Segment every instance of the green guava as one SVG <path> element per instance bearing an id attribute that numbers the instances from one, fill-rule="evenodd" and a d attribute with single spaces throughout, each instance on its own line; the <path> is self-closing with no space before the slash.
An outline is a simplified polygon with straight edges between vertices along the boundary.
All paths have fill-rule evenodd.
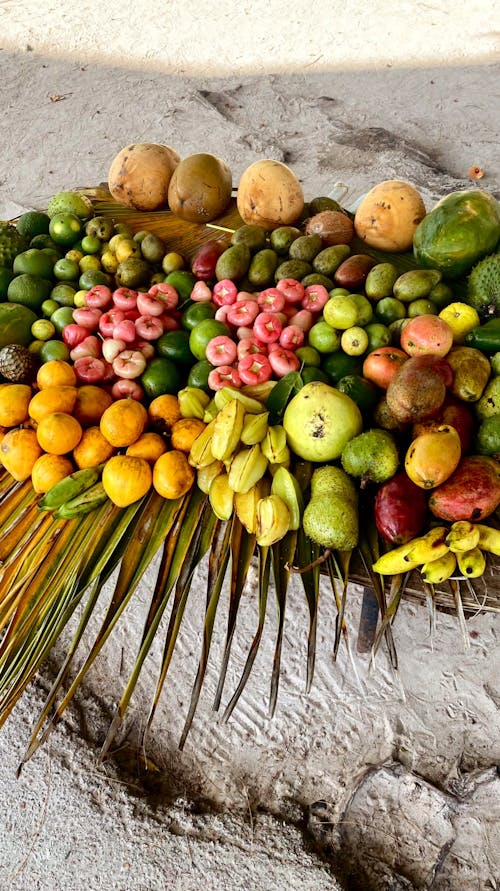
<path id="1" fill-rule="evenodd" d="M 321 381 L 311 381 L 300 390 L 289 403 L 284 414 L 283 423 L 287 436 L 288 445 L 297 456 L 313 462 L 322 463 L 334 460 L 340 456 L 347 442 L 362 431 L 363 422 L 360 410 L 354 401 L 347 395 Z"/>

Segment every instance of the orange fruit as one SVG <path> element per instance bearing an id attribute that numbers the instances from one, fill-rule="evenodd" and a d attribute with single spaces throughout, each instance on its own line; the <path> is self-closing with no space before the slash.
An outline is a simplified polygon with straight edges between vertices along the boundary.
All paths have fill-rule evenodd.
<path id="1" fill-rule="evenodd" d="M 58 412 L 72 414 L 77 396 L 77 391 L 76 387 L 62 385 L 64 386 L 53 386 L 42 389 L 33 395 L 29 403 L 28 412 L 31 419 L 38 423 L 46 416 Z"/>
<path id="2" fill-rule="evenodd" d="M 35 463 L 42 453 L 42 449 L 39 445 L 36 432 L 32 429 L 16 427 L 8 431 L 3 438 L 0 444 L 0 454 L 3 465 L 16 481 L 24 481 L 30 477 Z"/>
<path id="3" fill-rule="evenodd" d="M 61 386 L 76 386 L 77 378 L 72 365 L 64 360 L 60 359 L 54 359 L 46 362 L 41 365 L 37 374 L 36 383 L 41 390 L 46 387 Z"/>
<path id="4" fill-rule="evenodd" d="M 180 405 L 176 395 L 166 394 L 155 397 L 148 406 L 148 416 L 153 427 L 160 432 L 169 432 L 177 421 L 181 419 Z"/>
<path id="5" fill-rule="evenodd" d="M 73 450 L 73 458 L 78 468 L 82 469 L 96 466 L 108 460 L 115 453 L 115 447 L 111 445 L 103 435 L 98 426 L 94 426 L 84 429 L 80 440 Z"/>
<path id="6" fill-rule="evenodd" d="M 193 486 L 195 479 L 195 472 L 189 464 L 185 453 L 178 450 L 173 450 L 165 453 L 158 458 L 153 467 L 153 486 L 159 495 L 167 499 L 177 499 L 186 494 Z"/>
<path id="7" fill-rule="evenodd" d="M 135 442 L 143 432 L 147 424 L 148 416 L 146 408 L 137 400 L 130 398 L 125 398 L 114 401 L 103 413 L 100 420 L 100 430 L 109 443 L 117 448 L 126 447 Z"/>
<path id="8" fill-rule="evenodd" d="M 167 444 L 160 434 L 153 432 L 145 432 L 133 443 L 126 448 L 126 454 L 131 456 L 143 458 L 149 462 L 154 463 L 160 455 L 167 451 Z"/>
<path id="9" fill-rule="evenodd" d="M 82 436 L 83 431 L 81 426 L 77 420 L 71 415 L 63 412 L 55 412 L 45 416 L 40 421 L 36 429 L 36 436 L 42 450 L 51 454 L 62 455 L 72 452 L 79 442 Z"/>
<path id="10" fill-rule="evenodd" d="M 144 497 L 152 486 L 152 471 L 148 462 L 143 458 L 126 455 L 115 455 L 110 458 L 105 465 L 102 475 L 102 483 L 107 495 L 116 506 L 124 508 Z"/>
<path id="11" fill-rule="evenodd" d="M 29 385 L 10 383 L 0 386 L 0 425 L 7 428 L 16 427 L 25 422 L 28 418 L 28 408 L 32 395 L 31 387 Z"/>
<path id="12" fill-rule="evenodd" d="M 34 463 L 31 473 L 31 478 L 34 491 L 38 494 L 42 494 L 46 492 L 50 489 L 57 483 L 69 475 L 74 471 L 74 466 L 68 457 L 46 453 L 43 453 Z"/>
<path id="13" fill-rule="evenodd" d="M 182 418 L 174 424 L 171 431 L 171 442 L 172 448 L 184 452 L 189 453 L 191 449 L 192 444 L 199 434 L 205 429 L 206 425 L 201 419 L 195 418 Z"/>
<path id="14" fill-rule="evenodd" d="M 96 385 L 88 384 L 84 384 L 77 389 L 77 395 L 75 404 L 72 413 L 83 427 L 90 427 L 100 423 L 100 419 L 106 408 L 110 406 L 113 400 L 110 394 L 102 388 Z"/>

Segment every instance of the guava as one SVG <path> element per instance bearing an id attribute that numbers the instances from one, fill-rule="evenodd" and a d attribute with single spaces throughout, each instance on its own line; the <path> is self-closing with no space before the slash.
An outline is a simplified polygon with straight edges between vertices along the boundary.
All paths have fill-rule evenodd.
<path id="1" fill-rule="evenodd" d="M 356 404 L 350 397 L 327 384 L 321 381 L 311 381 L 300 390 L 289 403 L 284 414 L 283 423 L 287 436 L 288 445 L 297 456 L 313 462 L 322 463 L 334 460 L 340 456 L 347 442 L 362 431 L 363 422 L 360 410 Z"/>

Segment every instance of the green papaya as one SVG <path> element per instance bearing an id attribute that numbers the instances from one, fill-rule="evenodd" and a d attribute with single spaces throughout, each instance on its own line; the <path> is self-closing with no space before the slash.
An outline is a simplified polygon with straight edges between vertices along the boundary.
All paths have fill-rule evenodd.
<path id="1" fill-rule="evenodd" d="M 445 279 L 456 279 L 467 273 L 477 261 L 493 251 L 500 238 L 500 204 L 493 195 L 481 189 L 468 189 L 453 192 L 439 200 L 433 209 L 429 211 L 417 227 L 414 234 L 413 245 L 415 259 L 421 267 L 439 269 Z"/>

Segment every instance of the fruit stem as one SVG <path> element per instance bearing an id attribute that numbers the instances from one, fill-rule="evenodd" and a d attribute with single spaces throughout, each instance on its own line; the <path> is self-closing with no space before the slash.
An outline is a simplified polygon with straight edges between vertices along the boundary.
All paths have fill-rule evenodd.
<path id="1" fill-rule="evenodd" d="M 325 562 L 331 554 L 332 550 L 330 548 L 326 548 L 322 555 L 310 563 L 303 567 L 299 567 L 295 565 L 288 563 L 285 564 L 285 569 L 291 573 L 302 574 L 307 571 L 308 571 Z"/>

